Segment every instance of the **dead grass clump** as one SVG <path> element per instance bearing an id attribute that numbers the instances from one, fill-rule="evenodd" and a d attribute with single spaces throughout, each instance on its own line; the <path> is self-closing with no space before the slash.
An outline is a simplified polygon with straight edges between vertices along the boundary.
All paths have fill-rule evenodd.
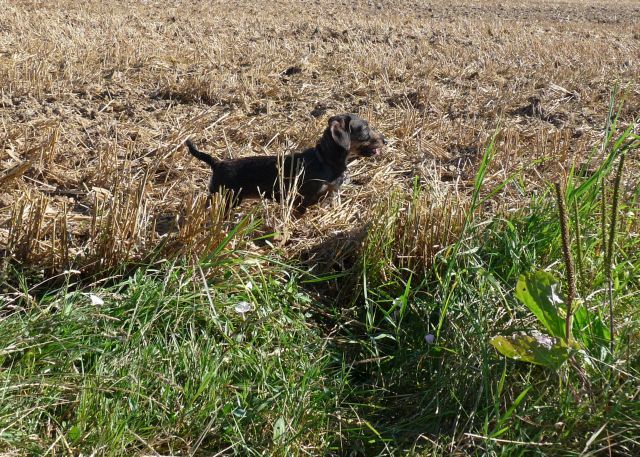
<path id="1" fill-rule="evenodd" d="M 88 193 L 91 211 L 85 215 L 71 214 L 68 203 L 62 203 L 62 212 L 52 211 L 52 199 L 42 194 L 34 196 L 27 192 L 12 205 L 9 220 L 4 222 L 4 230 L 6 250 L 4 254 L 20 265 L 43 269 L 52 273 L 73 269 L 81 269 L 87 273 L 113 269 L 127 263 L 148 259 L 181 256 L 206 256 L 218 248 L 227 235 L 226 209 L 229 199 L 224 195 L 217 195 L 209 200 L 205 195 L 197 194 L 185 200 L 183 213 L 170 218 L 174 223 L 167 226 L 166 221 L 158 223 L 151 220 L 147 190 L 147 176 L 141 176 L 138 181 L 115 189 L 111 192 L 97 187 Z"/>
<path id="2" fill-rule="evenodd" d="M 195 195 L 185 203 L 184 216 L 177 221 L 175 229 L 169 228 L 168 232 L 178 229 L 174 236 L 167 237 L 167 241 L 163 243 L 163 248 L 158 254 L 172 257 L 181 256 L 200 258 L 206 258 L 220 248 L 227 235 L 227 229 L 229 225 L 226 221 L 227 211 L 233 196 L 219 193 L 210 197 L 200 194 Z M 246 219 L 238 229 L 242 234 L 242 229 L 247 227 Z"/>
<path id="3" fill-rule="evenodd" d="M 445 192 L 441 189 L 433 188 L 428 190 L 415 187 L 412 194 L 396 190 L 388 194 L 379 204 L 373 212 L 368 232 L 364 240 L 364 256 L 368 264 L 374 266 L 375 271 L 369 271 L 367 276 L 375 278 L 377 273 L 382 274 L 382 280 L 386 281 L 385 272 L 398 269 L 420 277 L 429 271 L 437 256 L 459 240 L 467 213 L 470 207 L 466 197 Z"/>

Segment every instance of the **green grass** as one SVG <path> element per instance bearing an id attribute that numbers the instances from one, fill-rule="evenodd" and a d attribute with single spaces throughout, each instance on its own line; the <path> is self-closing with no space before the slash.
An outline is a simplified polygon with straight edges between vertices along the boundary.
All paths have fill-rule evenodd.
<path id="1" fill-rule="evenodd" d="M 446 319 L 437 313 L 444 298 L 437 278 L 412 291 L 408 299 L 410 311 L 397 331 L 397 322 L 389 323 L 389 302 L 377 302 L 378 328 L 360 341 L 364 351 L 381 357 L 361 375 L 370 393 L 362 408 L 371 411 L 373 426 L 381 436 L 394 436 L 394 446 L 414 442 L 422 433 L 435 443 L 424 440 L 427 455 L 440 450 L 441 456 L 460 449 L 471 454 L 538 455 L 579 453 L 598 429 L 605 424 L 608 433 L 618 435 L 611 439 L 599 434 L 589 448 L 596 449 L 612 446 L 614 453 L 633 455 L 639 444 L 633 440 L 640 434 L 636 387 L 640 373 L 640 350 L 637 339 L 639 316 L 638 276 L 633 277 L 620 269 L 619 290 L 628 291 L 616 300 L 618 319 L 625 318 L 625 324 L 619 327 L 617 354 L 613 362 L 605 346 L 601 352 L 578 358 L 576 364 L 556 372 L 500 359 L 488 343 L 489 337 L 505 330 L 527 330 L 536 326 L 528 311 L 514 299 L 513 288 L 520 272 L 553 264 L 558 269 L 559 245 L 553 230 L 548 230 L 549 238 L 539 228 L 553 223 L 552 205 L 541 203 L 507 220 L 497 219 L 484 227 L 479 249 L 474 252 L 462 248 L 453 270 L 457 286 L 449 298 Z M 626 251 L 635 253 L 624 262 L 627 266 L 640 263 L 636 239 L 626 238 Z M 436 333 L 439 322 L 443 322 L 440 337 L 434 345 L 428 345 L 423 338 L 426 333 Z M 601 305 L 602 292 L 589 300 L 590 307 Z M 589 285 L 595 290 L 603 286 L 602 279 Z M 386 332 L 394 338 L 375 339 Z M 384 295 L 377 291 L 369 291 L 369 296 Z M 584 288 L 581 296 L 586 297 L 591 291 Z"/>
<path id="2" fill-rule="evenodd" d="M 419 213 L 427 198 L 419 188 L 411 194 L 392 193 L 379 208 L 352 269 L 330 277 L 344 288 L 337 299 L 321 294 L 323 282 L 277 256 L 258 258 L 240 250 L 230 257 L 222 247 L 198 263 L 161 262 L 104 285 L 58 287 L 36 298 L 29 295 L 30 278 L 20 277 L 24 293 L 0 295 L 0 450 L 19 454 L 174 455 L 452 455 L 636 455 L 640 450 L 640 312 L 640 225 L 630 214 L 640 211 L 637 188 L 622 192 L 612 274 L 614 287 L 616 342 L 613 354 L 606 344 L 579 352 L 557 371 L 503 359 L 488 343 L 499 332 L 539 328 L 529 311 L 515 299 L 513 289 L 521 273 L 541 268 L 563 277 L 559 224 L 552 192 L 535 196 L 520 211 L 480 219 L 473 210 L 482 204 L 483 175 L 492 157 L 489 146 L 478 175 L 470 209 L 456 231 L 458 240 L 441 251 L 422 250 L 422 256 L 410 262 L 398 254 L 411 247 L 406 226 L 435 213 Z M 570 177 L 567 188 L 571 214 L 578 214 L 580 251 L 578 295 L 590 309 L 608 320 L 607 279 L 603 265 L 602 210 L 611 211 L 611 201 L 601 199 L 622 150 L 637 151 L 639 138 L 631 130 L 606 136 L 608 156 L 593 178 Z"/>
<path id="3" fill-rule="evenodd" d="M 277 279 L 273 272 L 245 274 L 239 266 L 229 278 L 206 283 L 197 270 L 169 264 L 156 271 L 141 270 L 115 287 L 91 289 L 105 304 L 94 305 L 89 294 L 63 290 L 5 316 L 2 321 L 2 380 L 0 408 L 0 438 L 5 448 L 20 448 L 39 456 L 52 445 L 60 450 L 95 449 L 106 455 L 128 455 L 132 452 L 214 452 L 229 448 L 250 455 L 267 452 L 285 455 L 301 449 L 321 451 L 331 439 L 332 414 L 343 383 L 340 372 L 334 369 L 322 335 L 310 326 L 306 310 L 311 299 L 297 289 L 295 276 Z M 241 302 L 249 303 L 252 309 L 242 315 L 234 309 Z"/>
<path id="4" fill-rule="evenodd" d="M 447 454 L 455 450 L 478 455 L 558 454 L 565 455 L 611 452 L 617 455 L 633 455 L 640 450 L 640 420 L 636 387 L 640 376 L 640 355 L 638 341 L 640 298 L 640 278 L 638 274 L 640 238 L 637 221 L 624 220 L 618 227 L 613 277 L 615 286 L 616 344 L 614 355 L 603 345 L 576 353 L 569 364 L 556 372 L 500 359 L 487 341 L 499 332 L 539 328 L 525 307 L 514 299 L 513 289 L 521 273 L 534 269 L 548 269 L 563 277 L 559 224 L 553 199 L 550 193 L 532 199 L 528 208 L 488 220 L 466 219 L 459 242 L 436 258 L 434 271 L 419 281 L 409 272 L 398 269 L 375 278 L 364 264 L 362 286 L 366 309 L 359 321 L 367 322 L 368 339 L 360 338 L 361 352 L 374 360 L 365 367 L 362 408 L 371 412 L 369 440 L 382 436 L 392 438 L 393 448 L 407 450 L 406 444 L 423 443 L 423 452 Z M 638 138 L 631 127 L 617 136 L 602 167 L 592 177 L 583 180 L 573 177 L 568 189 L 576 200 L 581 229 L 580 297 L 588 308 L 608 320 L 600 227 L 600 182 L 608 183 L 610 171 L 623 152 L 638 149 Z M 637 190 L 631 189 L 617 214 L 638 214 Z M 377 264 L 393 264 L 392 260 L 379 258 L 388 235 L 370 236 Z M 394 305 L 393 294 L 409 305 L 403 313 Z M 438 336 L 435 345 L 428 345 L 423 338 L 428 332 Z M 473 207 L 483 178 L 479 172 Z M 379 230 L 393 231 L 387 224 L 379 224 Z M 606 212 L 613 210 L 609 202 L 605 203 Z M 490 159 L 491 147 L 487 149 L 485 160 Z M 406 291 L 410 279 L 412 284 L 408 297 Z M 395 205 L 388 205 L 396 215 Z"/>

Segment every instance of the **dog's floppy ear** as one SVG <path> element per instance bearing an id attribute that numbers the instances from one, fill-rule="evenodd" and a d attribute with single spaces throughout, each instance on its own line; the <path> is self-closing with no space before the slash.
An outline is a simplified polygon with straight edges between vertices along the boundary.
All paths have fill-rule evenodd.
<path id="1" fill-rule="evenodd" d="M 346 115 L 340 115 L 331 117 L 328 122 L 332 137 L 336 144 L 338 144 L 342 149 L 349 150 L 351 145 L 350 136 L 350 117 Z"/>

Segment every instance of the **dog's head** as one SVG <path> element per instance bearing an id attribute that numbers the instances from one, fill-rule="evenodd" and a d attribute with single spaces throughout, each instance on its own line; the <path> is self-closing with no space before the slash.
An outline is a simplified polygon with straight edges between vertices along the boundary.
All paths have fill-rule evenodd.
<path id="1" fill-rule="evenodd" d="M 348 152 L 348 158 L 365 157 L 370 157 L 379 153 L 381 148 L 387 143 L 383 135 L 373 130 L 369 125 L 367 121 L 354 114 L 345 114 L 331 117 L 328 122 L 328 129 L 335 143 L 342 149 Z"/>

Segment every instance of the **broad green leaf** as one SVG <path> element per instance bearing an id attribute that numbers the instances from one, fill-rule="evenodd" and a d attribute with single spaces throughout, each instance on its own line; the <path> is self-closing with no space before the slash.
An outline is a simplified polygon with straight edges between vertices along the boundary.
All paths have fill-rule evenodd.
<path id="1" fill-rule="evenodd" d="M 573 327 L 575 337 L 580 339 L 588 349 L 592 350 L 610 341 L 610 331 L 606 323 L 604 323 L 599 315 L 590 311 L 583 306 L 580 306 L 575 309 Z"/>
<path id="2" fill-rule="evenodd" d="M 565 323 L 564 319 L 558 312 L 558 305 L 565 302 L 564 298 L 560 296 L 560 283 L 550 274 L 543 271 L 538 271 L 521 275 L 516 286 L 516 297 L 522 301 L 544 326 L 552 336 L 559 338 L 565 338 Z"/>
<path id="3" fill-rule="evenodd" d="M 567 358 L 569 353 L 569 349 L 562 340 L 545 335 L 539 334 L 534 335 L 518 334 L 507 336 L 497 336 L 491 339 L 491 343 L 500 353 L 512 359 L 545 366 L 550 368 L 557 369 Z"/>
<path id="4" fill-rule="evenodd" d="M 273 441 L 276 442 L 285 434 L 286 429 L 286 425 L 285 421 L 283 417 L 279 417 L 274 424 L 273 429 Z"/>

